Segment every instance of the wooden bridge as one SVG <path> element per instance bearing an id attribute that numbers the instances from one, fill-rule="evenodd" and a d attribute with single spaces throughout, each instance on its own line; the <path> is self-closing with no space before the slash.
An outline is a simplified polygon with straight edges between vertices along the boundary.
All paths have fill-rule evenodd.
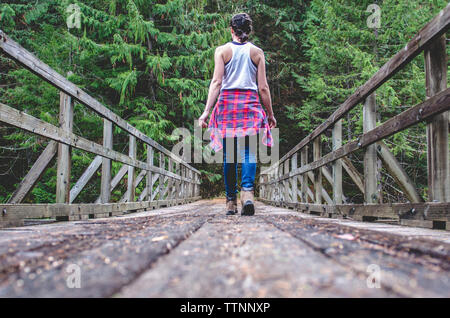
<path id="1" fill-rule="evenodd" d="M 59 127 L 0 103 L 0 121 L 51 140 L 45 149 L 6 204 L 0 204 L 0 281 L 0 297 L 20 296 L 47 297 L 57 296 L 104 297 L 112 296 L 201 297 L 389 296 L 416 296 L 450 297 L 450 232 L 436 229 L 450 230 L 450 195 L 449 128 L 450 92 L 447 86 L 447 59 L 445 34 L 450 27 L 450 4 L 416 35 L 371 78 L 343 103 L 332 115 L 277 162 L 260 173 L 257 213 L 254 217 L 224 216 L 224 200 L 200 200 L 200 172 L 179 157 L 157 143 L 65 78 L 0 31 L 0 52 L 60 90 Z M 425 55 L 427 100 L 376 126 L 375 91 L 421 53 Z M 429 194 L 427 203 L 382 139 L 425 121 L 427 137 Z M 74 100 L 103 117 L 103 145 L 77 135 L 72 131 Z M 26 204 L 22 203 L 55 156 L 57 160 L 56 204 Z M 383 204 L 377 185 L 378 157 L 410 202 Z M 342 141 L 342 117 L 361 103 L 365 104 L 362 111 L 364 131 L 356 140 Z M 74 186 L 70 188 L 72 147 L 97 155 Z M 101 168 L 101 187 L 98 199 L 90 203 L 74 203 L 75 199 Z M 364 204 L 353 204 L 347 200 L 342 185 L 344 169 L 364 196 Z M 113 126 L 118 127 L 129 135 L 129 153 L 124 154 L 113 149 Z M 111 202 L 111 193 L 126 175 L 128 188 L 119 202 Z M 359 150 L 364 151 L 364 170 L 361 174 L 347 156 Z M 29 224 L 49 219 L 67 221 L 35 226 Z M 123 163 L 122 168 L 112 176 L 111 161 Z M 326 147 L 320 136 L 331 135 L 332 145 Z M 136 187 L 145 183 L 144 191 L 136 196 Z"/>

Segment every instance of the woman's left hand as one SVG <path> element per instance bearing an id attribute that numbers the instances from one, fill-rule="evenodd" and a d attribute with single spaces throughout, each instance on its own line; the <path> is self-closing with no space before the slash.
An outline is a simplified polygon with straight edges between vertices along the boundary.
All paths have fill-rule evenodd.
<path id="1" fill-rule="evenodd" d="M 199 120 L 199 127 L 206 128 L 207 128 L 208 125 L 207 125 L 206 121 L 208 117 L 209 113 L 205 112 L 199 117 L 198 122 Z"/>

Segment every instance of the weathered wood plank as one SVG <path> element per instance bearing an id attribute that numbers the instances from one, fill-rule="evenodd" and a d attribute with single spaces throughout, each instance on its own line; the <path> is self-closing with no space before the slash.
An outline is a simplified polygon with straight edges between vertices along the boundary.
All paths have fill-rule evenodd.
<path id="1" fill-rule="evenodd" d="M 46 147 L 42 153 L 33 165 L 27 174 L 22 180 L 20 184 L 11 197 L 7 202 L 13 204 L 21 203 L 25 198 L 39 179 L 45 170 L 48 165 L 55 156 L 57 151 L 58 145 L 55 141 L 51 140 Z"/>
<path id="2" fill-rule="evenodd" d="M 140 195 L 138 199 L 138 201 L 144 201 L 146 197 L 147 199 L 147 201 L 152 202 L 154 197 L 151 194 L 151 198 L 148 194 L 148 187 L 146 186 Z M 153 174 L 151 183 L 152 187 L 153 187 L 156 182 L 157 181 L 159 177 L 157 174 Z M 147 173 L 147 178 L 148 178 L 148 174 Z M 148 179 L 147 180 L 148 183 Z"/>
<path id="3" fill-rule="evenodd" d="M 111 196 L 111 160 L 103 157 L 102 160 L 102 167 L 101 184 L 100 199 L 101 203 L 109 203 Z M 104 125 L 103 134 L 103 146 L 107 149 L 113 149 L 113 125 L 111 121 L 104 119 L 103 121 Z"/>
<path id="4" fill-rule="evenodd" d="M 285 179 L 284 181 L 283 179 L 283 189 L 282 189 L 284 193 L 284 201 L 288 202 L 292 202 L 290 198 L 289 187 L 289 179 Z M 284 174 L 289 173 L 289 160 L 286 160 L 283 165 L 282 167 Z"/>
<path id="5" fill-rule="evenodd" d="M 70 198 L 69 203 L 71 203 L 75 200 L 82 190 L 97 171 L 100 167 L 102 163 L 102 157 L 100 156 L 96 156 L 85 171 L 84 171 L 82 175 L 77 181 L 70 191 Z"/>
<path id="6" fill-rule="evenodd" d="M 406 196 L 410 201 L 415 203 L 424 202 L 423 198 L 419 194 L 416 187 L 413 182 L 406 173 L 402 166 L 397 160 L 383 141 L 379 141 L 376 145 L 377 145 L 377 151 L 384 165 L 389 173 L 396 181 L 399 186 Z"/>
<path id="7" fill-rule="evenodd" d="M 179 180 L 175 180 L 175 198 L 176 200 L 180 199 L 181 183 Z M 181 175 L 180 165 L 179 163 L 175 163 L 175 172 L 177 175 Z"/>
<path id="8" fill-rule="evenodd" d="M 301 176 L 300 174 L 301 190 L 301 202 L 303 202 L 307 203 L 308 201 L 308 197 L 307 190 L 309 189 L 308 184 L 308 179 L 306 175 L 302 174 Z M 300 167 L 302 167 L 306 165 L 308 160 L 308 146 L 307 146 L 302 149 L 300 153 L 301 155 L 301 163 Z"/>
<path id="9" fill-rule="evenodd" d="M 321 169 L 318 169 L 314 171 L 314 184 L 315 200 L 315 204 L 322 204 L 322 173 Z M 313 145 L 313 160 L 315 161 L 319 160 L 322 156 L 322 153 L 321 138 L 319 137 L 314 140 Z"/>
<path id="10" fill-rule="evenodd" d="M 173 198 L 173 179 L 169 177 L 167 189 L 168 190 L 168 194 L 167 198 L 170 202 Z M 173 160 L 170 158 L 168 158 L 168 170 L 169 172 L 173 172 Z M 194 176 L 193 175 L 190 176 L 193 180 Z M 192 197 L 192 192 L 191 195 Z"/>
<path id="11" fill-rule="evenodd" d="M 128 169 L 128 173 L 127 194 L 127 202 L 134 202 L 135 200 L 135 170 L 134 166 L 129 165 Z M 133 159 L 134 160 L 136 160 L 136 152 L 137 150 L 136 137 L 130 134 L 129 139 L 129 157 Z"/>
<path id="12" fill-rule="evenodd" d="M 5 211 L 5 213 L 0 214 L 0 227 L 8 221 L 15 221 L 27 218 L 49 218 L 63 216 L 88 215 L 91 214 L 107 214 L 112 213 L 111 215 L 120 212 L 132 211 L 146 209 L 150 207 L 156 207 L 158 204 L 163 205 L 168 205 L 167 201 L 162 200 L 157 202 L 148 202 L 150 201 L 136 202 L 110 203 L 105 204 L 101 203 L 65 204 L 0 204 L 0 211 Z M 188 200 L 192 202 L 202 199 L 199 197 L 192 197 Z M 179 201 L 181 202 L 186 203 L 185 201 Z"/>
<path id="13" fill-rule="evenodd" d="M 294 176 L 291 182 L 292 196 L 292 202 L 294 203 L 298 202 L 298 176 Z M 297 169 L 298 168 L 297 159 L 297 153 L 296 153 L 292 156 L 291 161 L 291 170 Z"/>
<path id="14" fill-rule="evenodd" d="M 449 128 L 448 124 L 449 112 L 436 115 L 427 125 L 428 165 L 428 175 L 429 197 L 430 201 L 450 202 L 450 166 L 449 143 Z M 434 42 L 425 52 L 426 88 L 426 94 L 428 99 L 447 88 L 447 63 L 446 38 L 444 34 Z"/>
<path id="15" fill-rule="evenodd" d="M 322 166 L 321 168 L 323 177 L 331 184 L 329 185 L 333 185 L 333 179 L 332 175 L 326 166 Z M 338 204 L 342 204 L 342 202 L 346 202 L 346 198 L 342 193 L 341 196 L 341 203 Z M 333 203 L 334 204 L 335 204 L 334 200 Z"/>
<path id="16" fill-rule="evenodd" d="M 377 145 L 373 144 L 366 147 L 364 155 L 364 199 L 365 203 L 372 204 L 379 202 L 377 187 L 377 176 L 378 172 L 377 165 L 377 157 L 376 146 Z M 368 133 L 376 127 L 376 99 L 375 92 L 366 98 L 366 100 L 363 109 L 363 134 Z"/>
<path id="17" fill-rule="evenodd" d="M 277 191 L 279 198 L 280 201 L 284 201 L 285 193 L 283 187 L 282 181 L 281 179 L 278 183 L 277 181 Z M 280 165 L 277 170 L 278 174 L 278 178 L 283 175 L 283 165 Z"/>
<path id="18" fill-rule="evenodd" d="M 124 176 L 127 174 L 128 170 L 128 166 L 124 165 L 122 165 L 122 166 L 117 173 L 113 178 L 111 182 L 111 193 L 118 185 Z M 100 196 L 96 199 L 95 203 L 101 203 L 101 198 Z"/>
<path id="19" fill-rule="evenodd" d="M 332 179 L 331 183 L 333 188 L 333 200 L 334 204 L 342 204 L 343 193 L 342 180 L 342 163 L 339 159 L 333 162 L 332 169 Z M 342 119 L 336 122 L 333 128 L 332 137 L 332 151 L 336 150 L 342 146 Z M 326 168 L 324 165 L 322 168 Z"/>
<path id="20" fill-rule="evenodd" d="M 159 191 L 159 200 L 163 200 L 164 186 L 164 175 L 160 175 L 159 180 L 158 193 Z M 165 170 L 165 159 L 164 154 L 160 152 L 159 155 L 159 166 L 161 170 Z"/>
<path id="21" fill-rule="evenodd" d="M 339 214 L 343 216 L 353 218 L 365 216 L 383 218 L 390 218 L 400 220 L 419 220 L 450 221 L 450 203 L 430 202 L 425 202 L 423 203 L 404 203 L 382 204 L 351 204 L 333 205 L 321 204 L 321 205 L 305 203 L 291 203 L 290 206 L 300 211 L 305 212 L 309 211 L 326 214 L 330 213 L 335 214 Z M 262 199 L 258 199 L 264 203 L 274 205 L 278 203 L 277 201 Z"/>
<path id="22" fill-rule="evenodd" d="M 324 188 L 325 187 L 321 187 L 321 195 L 324 200 L 329 204 L 333 204 L 333 200 L 332 199 Z M 310 172 L 307 172 L 308 177 L 313 184 L 315 180 L 315 176 L 313 172 L 312 171 L 308 171 Z M 313 192 L 309 189 L 308 190 L 308 194 L 311 199 L 313 202 L 315 197 Z M 323 166 L 322 168 L 324 168 Z"/>
<path id="23" fill-rule="evenodd" d="M 125 165 L 123 165 L 119 170 L 117 173 L 113 178 L 111 182 L 111 191 L 112 191 L 118 186 L 120 182 L 127 173 L 128 171 L 128 167 Z"/>
<path id="24" fill-rule="evenodd" d="M 69 203 L 70 199 L 70 183 L 71 161 L 71 147 L 65 144 L 59 143 L 58 146 L 57 171 L 56 186 L 56 203 Z M 73 124 L 73 105 L 72 98 L 64 93 L 60 91 L 60 105 L 59 122 L 60 128 L 68 132 L 72 132 Z"/>
<path id="25" fill-rule="evenodd" d="M 153 184 L 152 181 L 153 180 L 152 175 L 153 175 L 151 171 L 148 171 L 147 174 L 146 186 L 146 190 L 148 201 L 152 201 Z M 147 145 L 147 163 L 149 166 L 153 166 L 154 156 L 153 148 L 149 145 Z"/>
<path id="26" fill-rule="evenodd" d="M 144 178 L 147 174 L 147 171 L 143 170 L 141 170 L 137 177 L 134 180 L 133 188 L 136 189 L 138 185 L 142 182 Z M 120 201 L 118 202 L 128 202 L 129 197 L 128 188 L 127 190 L 123 195 Z M 143 200 L 138 200 L 141 201 Z"/>
<path id="27" fill-rule="evenodd" d="M 365 193 L 364 186 L 363 178 L 356 168 L 348 157 L 344 157 L 340 159 L 339 159 L 342 163 L 343 167 L 347 173 L 356 185 L 363 195 Z"/>

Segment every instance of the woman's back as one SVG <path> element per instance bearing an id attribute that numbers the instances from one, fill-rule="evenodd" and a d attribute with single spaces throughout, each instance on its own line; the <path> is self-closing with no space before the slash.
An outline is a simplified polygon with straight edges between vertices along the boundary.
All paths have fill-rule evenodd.
<path id="1" fill-rule="evenodd" d="M 227 43 L 226 47 L 231 49 L 231 59 L 225 64 L 221 90 L 234 89 L 244 89 L 257 90 L 257 67 L 251 58 L 251 49 L 257 47 L 249 42 L 243 43 L 233 42 Z"/>

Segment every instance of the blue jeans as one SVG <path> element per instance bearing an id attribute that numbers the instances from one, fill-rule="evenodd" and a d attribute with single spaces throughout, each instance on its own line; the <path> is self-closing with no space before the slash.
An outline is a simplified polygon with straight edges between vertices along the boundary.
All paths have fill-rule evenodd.
<path id="1" fill-rule="evenodd" d="M 255 151 L 249 144 L 249 137 L 246 138 L 242 138 L 238 148 L 238 139 L 236 138 L 223 139 L 223 160 L 224 178 L 227 200 L 232 200 L 236 199 L 237 189 L 237 174 L 238 162 L 237 158 L 238 152 L 242 169 L 241 184 L 241 190 L 246 191 L 250 191 L 254 190 L 254 185 L 256 170 L 256 158 Z M 233 146 L 232 150 L 227 152 L 227 141 L 229 146 Z M 245 140 L 245 146 L 243 145 Z"/>

